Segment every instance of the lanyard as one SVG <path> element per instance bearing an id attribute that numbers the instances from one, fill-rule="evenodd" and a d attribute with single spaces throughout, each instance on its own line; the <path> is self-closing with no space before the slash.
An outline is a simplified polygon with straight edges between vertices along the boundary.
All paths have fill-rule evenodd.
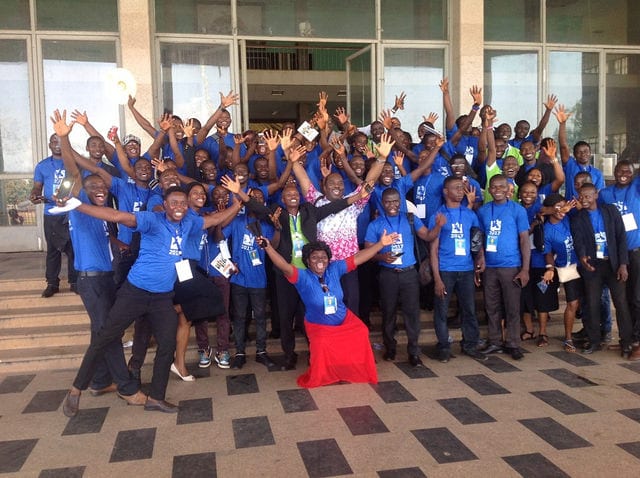
<path id="1" fill-rule="evenodd" d="M 458 224 L 462 224 L 461 215 L 462 217 L 462 208 L 460 207 L 457 208 L 459 214 L 458 215 Z M 452 220 L 450 221 L 453 222 L 453 218 L 451 215 L 451 211 L 446 205 L 444 206 L 448 217 Z"/>
<path id="2" fill-rule="evenodd" d="M 394 229 L 394 227 L 391 223 L 388 216 L 385 214 L 384 216 L 386 220 L 386 221 L 389 225 L 390 229 L 387 233 L 396 232 L 400 232 L 400 226 L 401 220 L 400 216 L 401 212 L 399 212 L 398 215 L 397 225 Z"/>

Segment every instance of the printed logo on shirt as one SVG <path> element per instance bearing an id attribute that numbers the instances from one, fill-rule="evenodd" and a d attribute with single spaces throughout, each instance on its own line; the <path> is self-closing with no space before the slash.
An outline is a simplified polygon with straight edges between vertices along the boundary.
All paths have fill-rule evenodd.
<path id="1" fill-rule="evenodd" d="M 176 237 L 174 236 L 171 240 L 170 250 L 169 251 L 169 255 L 174 256 L 181 256 L 181 245 L 182 239 L 180 236 Z"/>
<path id="2" fill-rule="evenodd" d="M 63 169 L 57 169 L 54 171 L 53 180 L 53 193 L 54 193 L 58 190 L 62 183 L 66 175 L 66 171 Z"/>
<path id="3" fill-rule="evenodd" d="M 450 237 L 455 239 L 459 239 L 464 237 L 464 233 L 463 226 L 461 223 L 451 223 L 451 233 Z"/>
<path id="4" fill-rule="evenodd" d="M 134 201 L 133 206 L 133 212 L 138 212 L 140 211 L 143 204 L 143 202 L 139 201 Z"/>
<path id="5" fill-rule="evenodd" d="M 420 185 L 416 187 L 416 189 L 415 196 L 417 201 L 424 201 L 426 197 L 426 188 L 424 185 Z"/>
<path id="6" fill-rule="evenodd" d="M 500 235 L 502 226 L 502 222 L 499 218 L 495 220 L 491 220 L 489 231 L 489 235 L 496 236 Z"/>
<path id="7" fill-rule="evenodd" d="M 242 242 L 242 246 L 241 246 L 243 250 L 250 250 L 254 249 L 254 238 L 253 234 L 248 233 L 244 233 Z"/>
<path id="8" fill-rule="evenodd" d="M 617 201 L 612 204 L 618 209 L 618 210 L 622 216 L 628 212 L 628 209 L 626 205 L 623 201 Z"/>
<path id="9" fill-rule="evenodd" d="M 595 239 L 596 243 L 606 243 L 607 241 L 606 232 L 602 231 L 603 232 L 596 232 L 595 235 Z"/>
<path id="10" fill-rule="evenodd" d="M 571 259 L 571 254 L 574 249 L 573 240 L 571 236 L 569 236 L 564 239 L 564 244 L 566 251 L 567 259 L 568 263 Z"/>

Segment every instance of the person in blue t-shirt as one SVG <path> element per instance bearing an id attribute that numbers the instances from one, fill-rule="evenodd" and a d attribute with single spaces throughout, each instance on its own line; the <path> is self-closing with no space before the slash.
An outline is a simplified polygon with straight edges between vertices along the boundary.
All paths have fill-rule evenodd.
<path id="1" fill-rule="evenodd" d="M 525 209 L 520 205 L 508 199 L 508 183 L 505 175 L 499 174 L 492 177 L 489 182 L 489 191 L 493 200 L 480 208 L 478 212 L 481 228 L 485 235 L 485 259 L 484 286 L 485 304 L 488 318 L 489 340 L 485 353 L 500 353 L 505 350 L 515 361 L 524 358 L 520 348 L 520 304 L 521 288 L 529 282 L 530 247 L 529 240 L 529 225 Z M 502 325 L 503 319 L 505 324 L 505 340 L 504 349 L 502 342 L 503 338 Z"/>
<path id="2" fill-rule="evenodd" d="M 478 352 L 479 329 L 475 311 L 475 273 L 481 273 L 484 268 L 483 250 L 477 251 L 475 261 L 471 254 L 472 228 L 479 228 L 478 217 L 473 211 L 460 203 L 465 196 L 465 185 L 461 178 L 449 177 L 444 180 L 443 190 L 446 203 L 438 209 L 437 213 L 446 216 L 446 222 L 442 227 L 439 234 L 430 244 L 431 267 L 434 281 L 434 327 L 438 340 L 438 360 L 443 363 L 448 362 L 451 355 L 447 322 L 447 315 L 450 299 L 455 291 L 459 306 L 463 339 L 462 346 L 463 353 L 477 360 L 483 361 L 487 359 L 486 355 Z M 433 230 L 436 226 L 436 215 L 432 215 L 427 226 Z"/>
<path id="3" fill-rule="evenodd" d="M 418 273 L 415 267 L 417 260 L 414 253 L 415 247 L 414 235 L 425 241 L 433 240 L 438 235 L 445 216 L 439 215 L 434 229 L 428 230 L 420 219 L 402 212 L 401 205 L 404 201 L 396 189 L 389 188 L 382 193 L 383 213 L 375 220 L 369 224 L 365 238 L 365 247 L 370 247 L 381 239 L 386 231 L 398 234 L 393 244 L 387 245 L 373 257 L 381 265 L 379 278 L 380 298 L 382 313 L 383 340 L 386 350 L 383 358 L 388 361 L 395 361 L 397 340 L 395 339 L 396 311 L 399 301 L 403 313 L 406 332 L 408 340 L 407 348 L 410 366 L 417 367 L 422 365 L 418 342 L 420 330 L 419 311 L 419 285 Z"/>
<path id="4" fill-rule="evenodd" d="M 37 164 L 34 171 L 33 187 L 29 197 L 33 204 L 44 203 L 44 231 L 47 248 L 45 275 L 47 286 L 42 293 L 42 297 L 47 298 L 59 292 L 60 273 L 63 253 L 67 256 L 67 278 L 72 291 L 76 291 L 76 283 L 77 275 L 73 265 L 74 261 L 73 249 L 68 227 L 68 218 L 67 214 L 53 215 L 48 211 L 56 204 L 54 196 L 65 180 L 66 172 L 61 154 L 60 138 L 54 133 L 49 140 L 49 145 L 52 155 L 44 159 Z"/>

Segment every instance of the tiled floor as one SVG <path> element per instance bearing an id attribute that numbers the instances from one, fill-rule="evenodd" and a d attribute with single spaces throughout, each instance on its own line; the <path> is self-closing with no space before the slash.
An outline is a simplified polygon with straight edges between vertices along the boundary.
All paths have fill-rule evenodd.
<path id="1" fill-rule="evenodd" d="M 70 420 L 62 415 L 61 404 L 75 371 L 67 370 L 0 377 L 0 472 L 1 476 L 48 477 L 150 476 L 155 477 L 324 477 L 346 475 L 373 477 L 485 477 L 640 476 L 640 363 L 625 362 L 611 350 L 586 356 L 561 352 L 559 340 L 554 340 L 544 350 L 528 344 L 524 360 L 514 362 L 507 356 L 495 355 L 483 364 L 461 355 L 444 365 L 424 357 L 426 367 L 412 370 L 407 363 L 383 362 L 378 351 L 379 385 L 343 384 L 308 390 L 296 388 L 295 379 L 300 370 L 289 372 L 270 371 L 250 359 L 242 371 L 191 368 L 198 380 L 190 384 L 171 377 L 167 398 L 181 405 L 178 415 L 167 415 L 129 406 L 112 394 L 99 397 L 82 394 L 80 415 Z M 148 381 L 151 367 L 143 369 L 143 380 Z M 306 354 L 301 354 L 300 364 L 306 363 Z"/>

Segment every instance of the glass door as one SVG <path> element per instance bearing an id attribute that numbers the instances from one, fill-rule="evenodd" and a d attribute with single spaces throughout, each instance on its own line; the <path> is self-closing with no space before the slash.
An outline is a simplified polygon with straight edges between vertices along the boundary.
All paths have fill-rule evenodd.
<path id="1" fill-rule="evenodd" d="M 347 109 L 352 123 L 358 126 L 368 125 L 376 118 L 375 109 L 375 61 L 373 45 L 369 45 L 346 58 L 347 84 Z"/>

